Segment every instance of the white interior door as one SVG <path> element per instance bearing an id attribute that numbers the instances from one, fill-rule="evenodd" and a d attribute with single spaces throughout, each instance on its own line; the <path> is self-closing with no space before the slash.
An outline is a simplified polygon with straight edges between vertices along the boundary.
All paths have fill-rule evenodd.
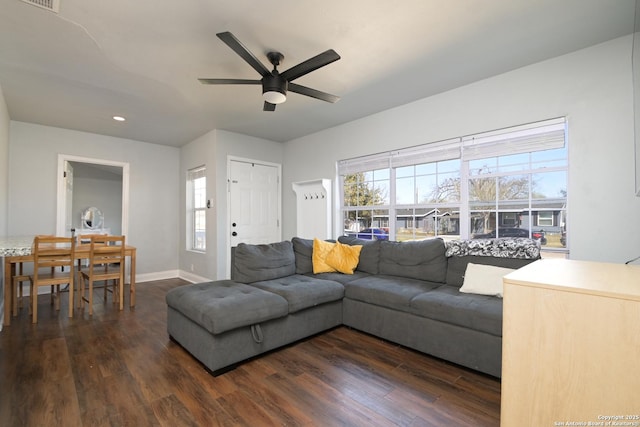
<path id="1" fill-rule="evenodd" d="M 280 165 L 261 164 L 249 161 L 237 160 L 229 160 L 229 172 L 230 214 L 229 218 L 230 242 L 231 246 L 235 246 L 239 243 L 262 244 L 281 241 L 280 211 Z"/>

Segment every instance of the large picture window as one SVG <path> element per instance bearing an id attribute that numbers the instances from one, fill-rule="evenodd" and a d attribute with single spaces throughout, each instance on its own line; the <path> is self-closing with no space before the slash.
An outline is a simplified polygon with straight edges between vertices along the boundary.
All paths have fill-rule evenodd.
<path id="1" fill-rule="evenodd" d="M 188 171 L 187 176 L 187 249 L 197 251 L 206 251 L 206 168 L 202 166 Z"/>
<path id="2" fill-rule="evenodd" d="M 437 237 L 448 239 L 468 238 L 529 237 L 539 240 L 544 250 L 564 251 L 566 246 L 567 176 L 568 165 L 565 120 L 561 118 L 438 142 L 415 147 L 340 161 L 338 167 L 342 188 L 342 209 L 345 234 L 367 239 L 416 240 Z"/>

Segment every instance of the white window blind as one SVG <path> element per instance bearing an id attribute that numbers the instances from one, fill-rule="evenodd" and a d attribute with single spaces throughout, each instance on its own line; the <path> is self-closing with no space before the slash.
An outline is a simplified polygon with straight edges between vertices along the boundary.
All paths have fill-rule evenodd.
<path id="1" fill-rule="evenodd" d="M 204 166 L 200 166 L 202 167 L 195 168 L 188 171 L 188 174 L 187 178 L 190 182 L 191 181 L 201 178 L 205 178 L 206 176 L 206 167 Z"/>
<path id="2" fill-rule="evenodd" d="M 360 157 L 353 159 L 342 160 L 338 162 L 338 175 L 344 175 L 393 167 L 399 167 L 455 159 L 460 157 L 461 148 L 460 147 L 461 142 L 460 137 L 448 140 L 440 141 L 403 149 L 386 152 Z"/>
<path id="3" fill-rule="evenodd" d="M 462 156 L 464 160 L 470 160 L 501 156 L 507 154 L 515 154 L 561 148 L 565 145 L 565 129 L 566 123 L 564 118 L 559 118 L 546 121 L 468 136 L 462 138 Z"/>
<path id="4" fill-rule="evenodd" d="M 398 167 L 435 162 L 460 158 L 464 160 L 470 160 L 561 148 L 565 145 L 566 122 L 564 118 L 550 120 L 457 138 L 391 151 L 344 160 L 338 162 L 338 175 L 344 175 L 393 167 Z"/>
<path id="5" fill-rule="evenodd" d="M 390 164 L 390 154 L 386 152 L 365 156 L 364 156 L 353 159 L 342 160 L 338 162 L 338 175 L 347 175 L 362 172 L 380 169 L 389 168 Z"/>
<path id="6" fill-rule="evenodd" d="M 391 152 L 391 163 L 392 167 L 399 167 L 412 165 L 429 163 L 460 158 L 460 138 L 457 138 L 448 140 L 425 144 L 420 146 L 412 147 Z"/>

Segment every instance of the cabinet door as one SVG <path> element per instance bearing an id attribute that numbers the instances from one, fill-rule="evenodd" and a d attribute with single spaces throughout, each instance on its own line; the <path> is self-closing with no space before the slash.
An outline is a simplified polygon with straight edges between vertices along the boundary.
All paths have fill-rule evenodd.
<path id="1" fill-rule="evenodd" d="M 613 415 L 635 416 L 640 414 L 640 302 L 634 300 L 511 284 L 506 282 L 504 292 L 503 359 L 501 426 L 558 426 L 568 422 L 600 423 L 602 416 Z M 627 421 L 640 423 L 638 419 Z"/>

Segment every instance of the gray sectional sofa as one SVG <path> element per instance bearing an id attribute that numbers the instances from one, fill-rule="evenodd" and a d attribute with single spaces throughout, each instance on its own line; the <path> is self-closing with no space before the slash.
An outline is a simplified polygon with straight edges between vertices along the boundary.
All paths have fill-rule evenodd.
<path id="1" fill-rule="evenodd" d="M 168 312 L 167 326 L 169 335 L 214 373 L 218 374 L 249 358 L 340 325 L 345 325 L 420 351 L 497 377 L 501 376 L 502 320 L 502 301 L 500 297 L 460 292 L 468 263 L 516 269 L 540 258 L 539 245 L 534 240 L 525 239 L 460 240 L 446 243 L 440 239 L 410 242 L 368 241 L 342 235 L 337 241 L 350 245 L 362 245 L 357 266 L 353 274 L 329 273 L 313 274 L 313 240 L 297 238 L 267 245 L 239 245 L 234 249 L 232 259 L 232 279 L 181 286 L 170 291 L 166 297 Z"/>

